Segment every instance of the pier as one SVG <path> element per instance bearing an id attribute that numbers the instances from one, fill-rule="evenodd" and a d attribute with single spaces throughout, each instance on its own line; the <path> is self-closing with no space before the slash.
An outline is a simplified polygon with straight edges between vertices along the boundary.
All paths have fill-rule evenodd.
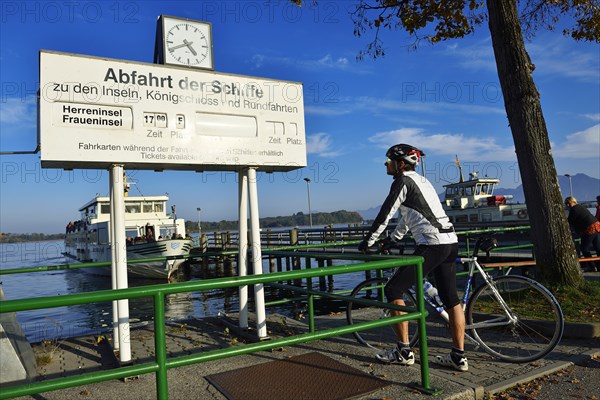
<path id="1" fill-rule="evenodd" d="M 378 378 L 377 396 L 393 398 L 426 398 L 422 392 L 442 391 L 442 398 L 481 399 L 485 395 L 557 370 L 598 354 L 597 342 L 591 338 L 600 336 L 598 324 L 580 324 L 567 328 L 566 336 L 573 336 L 579 332 L 579 339 L 567 339 L 551 354 L 542 360 L 526 364 L 508 364 L 496 361 L 468 344 L 467 350 L 472 368 L 468 373 L 458 374 L 430 363 L 434 355 L 446 353 L 449 345 L 446 327 L 436 322 L 427 321 L 427 347 L 418 351 L 422 361 L 413 367 L 398 370 L 398 365 L 385 365 L 374 362 L 372 351 L 358 344 L 350 334 L 357 326 L 348 326 L 343 314 L 315 315 L 311 298 L 321 296 L 320 291 L 312 289 L 312 279 L 319 279 L 319 290 L 327 278 L 349 272 L 363 272 L 419 261 L 410 256 L 386 258 L 355 254 L 356 241 L 348 240 L 352 233 L 320 232 L 321 241 L 313 244 L 298 244 L 292 250 L 284 251 L 287 246 L 264 248 L 264 261 L 274 259 L 275 270 L 261 276 L 235 277 L 157 285 L 101 292 L 84 293 L 48 298 L 7 301 L 2 304 L 2 312 L 106 301 L 124 298 L 150 298 L 154 302 L 155 314 L 153 321 L 132 325 L 130 332 L 132 364 L 120 365 L 114 351 L 113 340 L 109 335 L 85 336 L 34 343 L 33 348 L 38 358 L 48 355 L 45 365 L 38 365 L 39 377 L 29 386 L 0 389 L 0 399 L 42 392 L 47 399 L 65 399 L 80 396 L 93 399 L 109 396 L 124 399 L 148 398 L 151 390 L 156 398 L 197 398 L 232 399 L 211 383 L 209 377 L 225 373 L 237 374 L 241 368 L 284 360 L 291 360 L 317 353 L 339 366 L 346 365 L 361 375 Z M 164 317 L 165 294 L 260 284 L 282 282 L 307 288 L 309 311 L 300 322 L 276 313 L 268 313 L 268 340 L 257 340 L 255 324 L 241 330 L 236 324 L 237 314 L 227 314 L 192 320 L 166 321 Z M 279 377 L 276 369 L 264 390 L 275 390 Z M 301 243 L 303 234 L 294 234 L 292 229 L 290 236 L 280 236 L 279 241 L 291 240 Z M 335 265 L 327 260 L 355 259 L 355 263 Z M 222 250 L 218 257 L 233 259 L 234 250 Z M 192 255 L 192 261 L 215 256 L 206 252 Z M 342 300 L 344 294 L 322 293 L 326 297 Z M 370 399 L 368 393 L 358 391 L 353 398 Z M 217 236 L 228 243 L 232 234 L 221 234 Z M 406 318 L 420 318 L 419 314 L 411 314 Z M 308 241 L 318 242 L 313 233 Z M 274 392 L 276 398 L 284 392 Z"/>
<path id="2" fill-rule="evenodd" d="M 419 364 L 409 367 L 382 364 L 375 361 L 373 352 L 355 341 L 350 334 L 334 338 L 295 346 L 288 346 L 227 359 L 207 362 L 169 370 L 169 399 L 203 399 L 226 400 L 225 396 L 207 380 L 208 376 L 274 362 L 316 352 L 357 370 L 366 375 L 382 379 L 389 384 L 372 393 L 355 397 L 360 400 L 377 399 L 432 399 L 430 395 L 421 393 L 412 386 L 420 382 Z M 555 372 L 600 355 L 597 339 L 563 339 L 560 344 L 548 357 L 534 363 L 512 364 L 493 360 L 487 354 L 467 346 L 470 370 L 461 374 L 434 364 L 433 357 L 448 351 L 448 340 L 445 333 L 435 333 L 438 327 L 429 323 L 427 329 L 431 332 L 429 341 L 431 385 L 443 391 L 437 399 L 482 399 L 486 396 Z M 79 376 L 83 373 L 115 369 L 118 365 L 110 341 L 103 337 L 89 336 L 61 340 L 54 344 L 52 361 L 40 368 L 40 379 Z M 166 324 L 167 356 L 188 355 L 225 347 L 239 348 L 247 339 L 227 328 L 236 315 L 176 322 Z M 92 384 L 43 393 L 44 398 L 50 400 L 76 399 L 103 400 L 107 398 L 118 398 L 122 400 L 135 400 L 153 398 L 156 388 L 152 373 Z M 143 363 L 153 358 L 153 327 L 149 325 L 131 330 L 132 350 L 136 363 Z M 269 315 L 270 335 L 275 339 L 306 330 L 307 324 L 276 315 Z M 283 371 L 274 371 L 264 392 L 274 395 L 284 392 L 281 387 Z M 316 317 L 317 326 L 343 326 L 345 317 L 338 315 Z M 32 346 L 37 355 L 46 353 L 48 344 L 39 343 Z M 327 388 L 312 388 L 321 390 L 319 398 L 333 398 Z"/>

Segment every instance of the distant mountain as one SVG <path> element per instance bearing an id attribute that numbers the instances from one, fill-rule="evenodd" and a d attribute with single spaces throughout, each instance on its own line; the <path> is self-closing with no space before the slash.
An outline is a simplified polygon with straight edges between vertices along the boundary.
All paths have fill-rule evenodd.
<path id="1" fill-rule="evenodd" d="M 596 196 L 600 195 L 600 180 L 581 173 L 570 176 L 573 191 L 572 195 L 580 202 L 591 201 L 595 201 Z M 507 189 L 498 187 L 494 191 L 495 194 L 509 195 L 513 196 L 512 201 L 517 202 L 524 203 L 525 201 L 522 184 L 513 189 Z M 570 190 L 569 178 L 561 174 L 558 178 L 562 196 L 563 199 L 571 195 Z M 441 193 L 439 198 L 443 199 L 443 193 Z"/>
<path id="2" fill-rule="evenodd" d="M 379 206 L 370 208 L 366 210 L 359 210 L 357 211 L 361 216 L 364 220 L 370 220 L 374 219 L 377 215 L 381 206 L 382 205 Z"/>
<path id="3" fill-rule="evenodd" d="M 595 201 L 596 196 L 600 195 L 600 180 L 580 173 L 571 176 L 571 182 L 573 191 L 573 195 L 579 202 L 590 201 Z M 512 202 L 525 203 L 522 184 L 516 188 L 503 188 L 499 187 L 494 190 L 494 193 L 500 195 L 512 195 Z M 558 178 L 563 199 L 570 195 L 570 191 L 569 178 L 561 174 Z M 370 208 L 366 210 L 357 210 L 364 220 L 370 220 L 375 218 L 381 206 Z M 441 202 L 445 196 L 443 192 L 439 194 Z"/>
<path id="4" fill-rule="evenodd" d="M 573 192 L 573 196 L 580 202 L 589 201 L 595 201 L 596 197 L 600 194 L 600 180 L 581 173 L 571 176 Z M 570 195 L 569 178 L 565 176 L 559 176 L 559 182 L 563 196 L 562 197 L 564 198 Z"/>

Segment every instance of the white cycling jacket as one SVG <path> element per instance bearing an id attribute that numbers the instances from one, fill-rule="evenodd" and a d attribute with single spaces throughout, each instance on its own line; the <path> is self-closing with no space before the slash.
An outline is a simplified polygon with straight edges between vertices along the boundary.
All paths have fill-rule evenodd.
<path id="1" fill-rule="evenodd" d="M 398 241 L 410 230 L 417 245 L 431 245 L 456 243 L 458 239 L 434 188 L 426 178 L 413 171 L 408 171 L 395 178 L 391 186 L 390 191 L 381 208 L 367 236 L 367 245 L 372 246 L 387 226 L 389 221 L 399 209 L 400 215 L 397 227 L 391 236 L 393 240 Z"/>

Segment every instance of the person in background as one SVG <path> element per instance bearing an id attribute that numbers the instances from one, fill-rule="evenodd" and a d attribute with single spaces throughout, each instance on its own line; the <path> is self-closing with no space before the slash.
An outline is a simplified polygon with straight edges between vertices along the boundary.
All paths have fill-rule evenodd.
<path id="1" fill-rule="evenodd" d="M 386 173 L 394 178 L 389 192 L 370 230 L 357 249 L 363 252 L 373 246 L 398 209 L 402 217 L 390 238 L 392 242 L 399 242 L 410 229 L 417 246 L 414 254 L 424 257 L 423 276 L 433 271 L 440 296 L 448 313 L 453 346 L 450 353 L 436 358 L 437 363 L 462 371 L 468 371 L 468 362 L 464 352 L 465 319 L 456 288 L 456 277 L 455 260 L 458 254 L 458 239 L 453 227 L 443 209 L 438 196 L 432 184 L 424 177 L 415 172 L 415 168 L 424 153 L 415 147 L 405 144 L 399 144 L 391 147 L 387 152 Z M 407 321 L 394 325 L 397 336 L 397 345 L 375 357 L 382 362 L 412 365 L 415 361 L 414 353 L 409 345 Z M 405 266 L 398 269 L 385 286 L 384 292 L 388 301 L 396 305 L 405 305 L 403 294 L 414 282 L 414 266 Z M 403 314 L 399 311 L 392 311 L 393 316 Z"/>
<path id="2" fill-rule="evenodd" d="M 577 201 L 574 197 L 570 196 L 565 199 L 565 204 L 569 210 L 568 221 L 571 228 L 575 233 L 579 234 L 581 239 L 580 248 L 584 257 L 592 257 L 591 249 L 593 248 L 597 256 L 600 256 L 600 223 L 588 209 L 577 203 Z M 599 263 L 591 261 L 585 270 L 589 272 L 596 271 Z"/>
<path id="3" fill-rule="evenodd" d="M 596 197 L 597 204 L 596 209 L 595 218 L 600 221 L 600 195 Z"/>

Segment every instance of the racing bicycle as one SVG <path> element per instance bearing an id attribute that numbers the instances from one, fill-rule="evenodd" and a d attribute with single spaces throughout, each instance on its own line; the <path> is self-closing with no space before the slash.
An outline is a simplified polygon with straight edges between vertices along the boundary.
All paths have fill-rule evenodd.
<path id="1" fill-rule="evenodd" d="M 480 250 L 487 252 L 497 246 L 496 239 L 488 237 L 477 238 L 472 257 L 456 259 L 468 268 L 461 303 L 465 315 L 466 325 L 465 340 L 500 360 L 515 363 L 524 363 L 540 359 L 552 351 L 558 344 L 563 334 L 564 320 L 561 306 L 551 292 L 538 282 L 525 276 L 511 275 L 491 276 L 478 261 L 477 256 Z M 395 343 L 395 335 L 392 327 L 388 326 L 364 330 L 353 333 L 358 342 L 379 351 Z M 371 306 L 366 307 L 350 300 L 347 305 L 347 323 L 352 324 L 390 316 L 390 308 Z M 358 284 L 351 293 L 351 297 L 384 301 L 383 288 L 391 275 L 368 279 Z M 447 326 L 448 315 L 434 287 L 428 281 L 424 280 L 425 305 L 429 312 L 428 320 L 435 316 L 442 319 L 442 324 Z M 409 323 L 410 346 L 415 347 L 418 341 L 417 321 L 412 319 Z M 415 307 L 415 289 L 413 285 L 403 296 L 408 307 Z M 483 281 L 477 288 L 473 289 L 475 276 Z"/>

